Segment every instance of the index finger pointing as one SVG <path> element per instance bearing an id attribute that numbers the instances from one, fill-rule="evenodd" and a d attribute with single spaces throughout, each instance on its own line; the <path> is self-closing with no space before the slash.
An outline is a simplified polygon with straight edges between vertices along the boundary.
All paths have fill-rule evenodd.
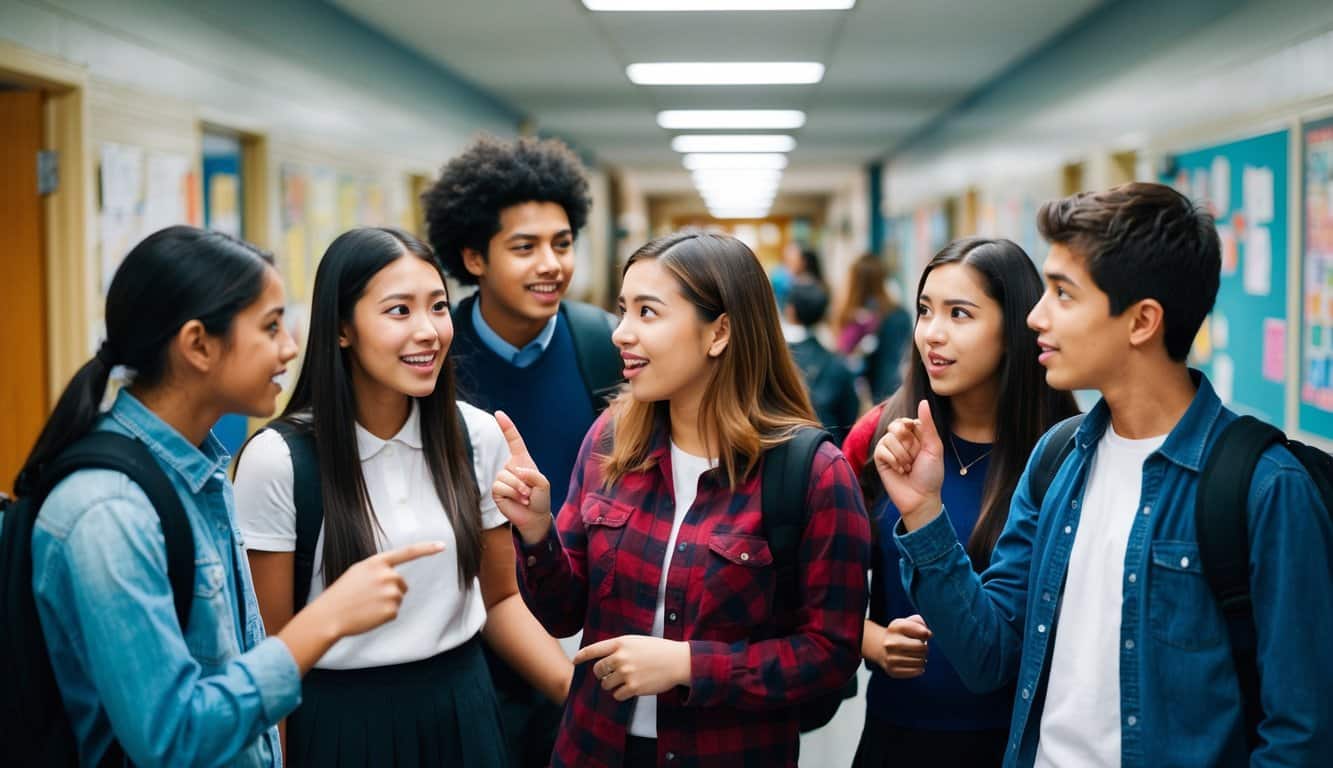
<path id="1" fill-rule="evenodd" d="M 397 566 L 416 559 L 441 552 L 446 547 L 443 541 L 428 541 L 426 542 L 419 542 L 386 552 L 381 555 L 387 564 L 391 566 Z"/>
<path id="2" fill-rule="evenodd" d="M 496 410 L 495 416 L 508 445 L 512 457 L 525 459 L 530 458 L 528 450 L 512 419 L 502 411 Z"/>

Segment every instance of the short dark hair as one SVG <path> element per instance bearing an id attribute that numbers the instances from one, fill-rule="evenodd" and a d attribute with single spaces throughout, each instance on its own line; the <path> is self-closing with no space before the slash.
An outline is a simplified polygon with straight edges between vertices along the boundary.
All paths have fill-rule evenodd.
<path id="1" fill-rule="evenodd" d="M 793 309 L 798 323 L 807 327 L 815 325 L 823 319 L 826 313 L 829 302 L 828 292 L 818 283 L 811 280 L 797 280 L 790 286 L 786 301 Z"/>
<path id="2" fill-rule="evenodd" d="M 1098 192 L 1087 192 L 1044 203 L 1037 213 L 1038 230 L 1049 242 L 1066 246 L 1086 261 L 1087 268 L 1098 288 L 1108 295 L 1111 315 L 1118 315 L 1133 303 L 1149 298 L 1159 301 L 1164 311 L 1164 340 L 1169 357 L 1184 362 L 1200 326 L 1214 305 L 1218 291 L 1221 262 L 1219 238 L 1212 216 L 1171 187 L 1155 183 L 1133 182 Z"/>
<path id="3" fill-rule="evenodd" d="M 467 247 L 486 256 L 490 239 L 500 230 L 499 216 L 504 209 L 527 202 L 553 202 L 564 208 L 573 233 L 577 234 L 587 221 L 591 200 L 584 169 L 576 154 L 564 143 L 554 139 L 542 140 L 523 138 L 509 142 L 485 135 L 446 164 L 437 182 L 422 195 L 428 238 L 448 273 L 461 284 L 477 284 L 477 279 L 464 266 L 462 252 Z"/>

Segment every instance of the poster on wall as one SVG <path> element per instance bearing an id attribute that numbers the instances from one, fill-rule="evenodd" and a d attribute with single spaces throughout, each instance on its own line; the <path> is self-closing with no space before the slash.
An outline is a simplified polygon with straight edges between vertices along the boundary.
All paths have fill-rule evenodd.
<path id="1" fill-rule="evenodd" d="M 1304 208 L 1301 341 L 1299 424 L 1300 430 L 1333 440 L 1333 335 L 1333 241 L 1333 118 L 1305 126 L 1303 193 L 1302 202 Z"/>
<path id="2" fill-rule="evenodd" d="M 1190 356 L 1190 365 L 1204 370 L 1221 399 L 1235 409 L 1283 426 L 1286 412 L 1287 266 L 1288 199 L 1287 194 L 1289 132 L 1282 131 L 1223 144 L 1199 148 L 1174 156 L 1175 172 L 1162 178 L 1214 215 L 1220 240 L 1222 269 L 1215 309 L 1197 334 Z"/>

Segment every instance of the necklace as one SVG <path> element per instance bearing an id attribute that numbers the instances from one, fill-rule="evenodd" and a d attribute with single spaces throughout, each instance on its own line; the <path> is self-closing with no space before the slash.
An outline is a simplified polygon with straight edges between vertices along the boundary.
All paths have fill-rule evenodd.
<path id="1" fill-rule="evenodd" d="M 966 476 L 970 467 L 971 467 L 987 457 L 993 449 L 988 449 L 970 462 L 964 464 L 957 449 L 953 434 L 950 434 L 950 444 L 957 460 L 960 466 L 959 473 L 960 476 Z"/>

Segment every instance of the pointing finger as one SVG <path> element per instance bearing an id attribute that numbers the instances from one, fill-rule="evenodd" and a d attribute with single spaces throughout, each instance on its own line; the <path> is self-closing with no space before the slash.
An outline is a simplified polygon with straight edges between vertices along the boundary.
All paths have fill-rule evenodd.
<path id="1" fill-rule="evenodd" d="M 389 566 L 397 566 L 416 559 L 441 552 L 446 547 L 443 541 L 428 541 L 411 544 L 388 552 L 382 553 L 381 557 Z"/>

